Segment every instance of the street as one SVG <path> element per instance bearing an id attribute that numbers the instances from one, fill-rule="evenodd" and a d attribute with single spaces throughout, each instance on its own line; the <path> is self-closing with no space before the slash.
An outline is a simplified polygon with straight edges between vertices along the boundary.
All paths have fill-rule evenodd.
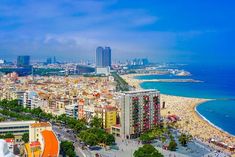
<path id="1" fill-rule="evenodd" d="M 87 150 L 82 150 L 81 145 L 79 141 L 76 136 L 71 129 L 68 129 L 64 127 L 60 127 L 56 125 L 53 125 L 52 127 L 54 132 L 55 132 L 60 142 L 61 141 L 65 140 L 73 142 L 73 144 L 75 148 L 76 155 L 79 157 L 92 157 L 92 154 Z"/>

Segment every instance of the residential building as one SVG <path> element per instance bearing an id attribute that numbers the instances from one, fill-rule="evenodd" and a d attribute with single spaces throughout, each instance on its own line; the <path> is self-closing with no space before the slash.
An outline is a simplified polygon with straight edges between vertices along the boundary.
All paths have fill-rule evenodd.
<path id="1" fill-rule="evenodd" d="M 65 106 L 65 112 L 66 116 L 71 117 L 77 119 L 78 119 L 78 104 L 73 104 Z"/>
<path id="2" fill-rule="evenodd" d="M 39 134 L 44 130 L 52 130 L 52 127 L 50 123 L 44 122 L 38 122 L 30 124 L 29 129 L 29 141 L 30 143 L 36 141 L 40 140 L 39 139 Z"/>
<path id="3" fill-rule="evenodd" d="M 147 131 L 160 123 L 160 94 L 158 91 L 154 90 L 139 90 L 137 91 L 131 91 L 125 92 L 120 94 L 121 120 L 121 136 L 124 138 L 134 138 L 138 137 L 141 133 Z"/>
<path id="4" fill-rule="evenodd" d="M 27 108 L 33 109 L 39 107 L 38 105 L 39 99 L 38 94 L 34 91 L 26 91 L 23 95 L 23 105 L 26 109 Z"/>
<path id="5" fill-rule="evenodd" d="M 117 108 L 112 106 L 107 105 L 109 106 L 104 106 L 103 109 L 102 117 L 103 123 L 103 127 L 108 131 L 110 131 L 111 127 L 111 126 L 116 125 L 117 121 Z"/>
<path id="6" fill-rule="evenodd" d="M 109 105 L 104 105 L 106 106 L 101 107 L 103 106 L 96 106 L 95 109 L 95 114 L 92 116 L 97 116 L 97 117 L 102 119 L 102 127 L 107 130 L 106 131 L 110 132 L 111 128 L 111 126 L 116 125 L 117 123 L 117 108 L 113 106 Z"/>

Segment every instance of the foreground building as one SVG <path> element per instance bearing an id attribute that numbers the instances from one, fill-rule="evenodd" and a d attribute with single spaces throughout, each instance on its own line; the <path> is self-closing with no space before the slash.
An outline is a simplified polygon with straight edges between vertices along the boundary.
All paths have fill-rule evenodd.
<path id="1" fill-rule="evenodd" d="M 160 123 L 160 94 L 158 91 L 154 90 L 141 90 L 137 91 L 131 91 L 123 93 L 122 93 L 120 98 L 121 116 L 120 136 L 123 138 L 134 138 L 138 137 L 142 133 L 147 131 Z"/>
<path id="2" fill-rule="evenodd" d="M 0 156 L 3 157 L 15 157 L 15 156 L 9 149 L 8 145 L 6 141 L 2 139 L 0 139 Z"/>
<path id="3" fill-rule="evenodd" d="M 0 135 L 3 135 L 8 133 L 12 133 L 15 137 L 16 144 L 18 142 L 21 142 L 21 138 L 24 133 L 29 133 L 29 128 L 31 124 L 35 123 L 35 121 L 13 121 L 11 122 L 1 122 L 0 125 Z"/>
<path id="4" fill-rule="evenodd" d="M 30 157 L 30 156 L 39 157 L 58 157 L 59 155 L 59 141 L 56 136 L 52 129 L 52 127 L 50 123 L 44 122 L 38 122 L 30 125 L 29 136 L 29 143 L 25 144 L 25 146 L 26 154 Z"/>

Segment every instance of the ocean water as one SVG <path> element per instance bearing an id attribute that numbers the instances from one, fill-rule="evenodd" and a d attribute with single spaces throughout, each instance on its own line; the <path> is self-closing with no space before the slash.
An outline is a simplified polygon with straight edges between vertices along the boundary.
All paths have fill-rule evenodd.
<path id="1" fill-rule="evenodd" d="M 178 83 L 169 82 L 171 83 L 161 82 L 162 83 L 156 82 L 145 82 L 141 84 L 141 87 L 147 89 L 158 89 L 161 93 L 165 94 L 181 96 L 188 97 L 205 98 L 216 99 L 215 101 L 212 101 L 201 104 L 196 107 L 197 111 L 205 118 L 216 126 L 233 135 L 235 135 L 235 66 L 222 66 L 224 67 L 216 66 L 207 66 L 209 65 L 204 66 L 198 65 L 200 66 L 189 66 L 179 67 L 179 69 L 184 69 L 191 72 L 192 76 L 183 77 L 179 77 L 170 75 L 162 75 L 142 76 L 138 76 L 137 79 L 167 79 L 172 78 L 176 79 L 185 78 L 189 78 L 204 81 L 198 83 L 182 82 Z"/>
<path id="2" fill-rule="evenodd" d="M 215 101 L 210 101 L 197 106 L 197 111 L 208 120 L 216 126 L 229 133 L 233 135 L 235 135 L 235 101 L 225 101 L 217 100 Z"/>

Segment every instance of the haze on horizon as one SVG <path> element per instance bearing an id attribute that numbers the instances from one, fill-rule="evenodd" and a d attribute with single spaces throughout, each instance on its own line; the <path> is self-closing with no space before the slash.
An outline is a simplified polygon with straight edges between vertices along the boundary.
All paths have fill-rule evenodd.
<path id="1" fill-rule="evenodd" d="M 233 63 L 235 56 L 235 9 L 235 2 L 231 1 L 216 1 L 208 0 L 202 1 L 194 0 L 170 1 L 150 0 L 148 1 L 124 0 L 41 0 L 0 0 L 0 58 L 9 59 L 16 59 L 16 55 L 30 55 L 34 58 L 44 59 L 50 56 L 55 56 L 59 59 L 75 61 L 82 59 L 89 59 L 94 60 L 95 54 L 95 50 L 97 46 L 110 46 L 112 50 L 113 59 L 121 60 L 130 58 L 141 57 L 148 57 L 151 61 L 164 62 L 196 62 L 200 63 L 204 62 L 217 63 Z"/>

